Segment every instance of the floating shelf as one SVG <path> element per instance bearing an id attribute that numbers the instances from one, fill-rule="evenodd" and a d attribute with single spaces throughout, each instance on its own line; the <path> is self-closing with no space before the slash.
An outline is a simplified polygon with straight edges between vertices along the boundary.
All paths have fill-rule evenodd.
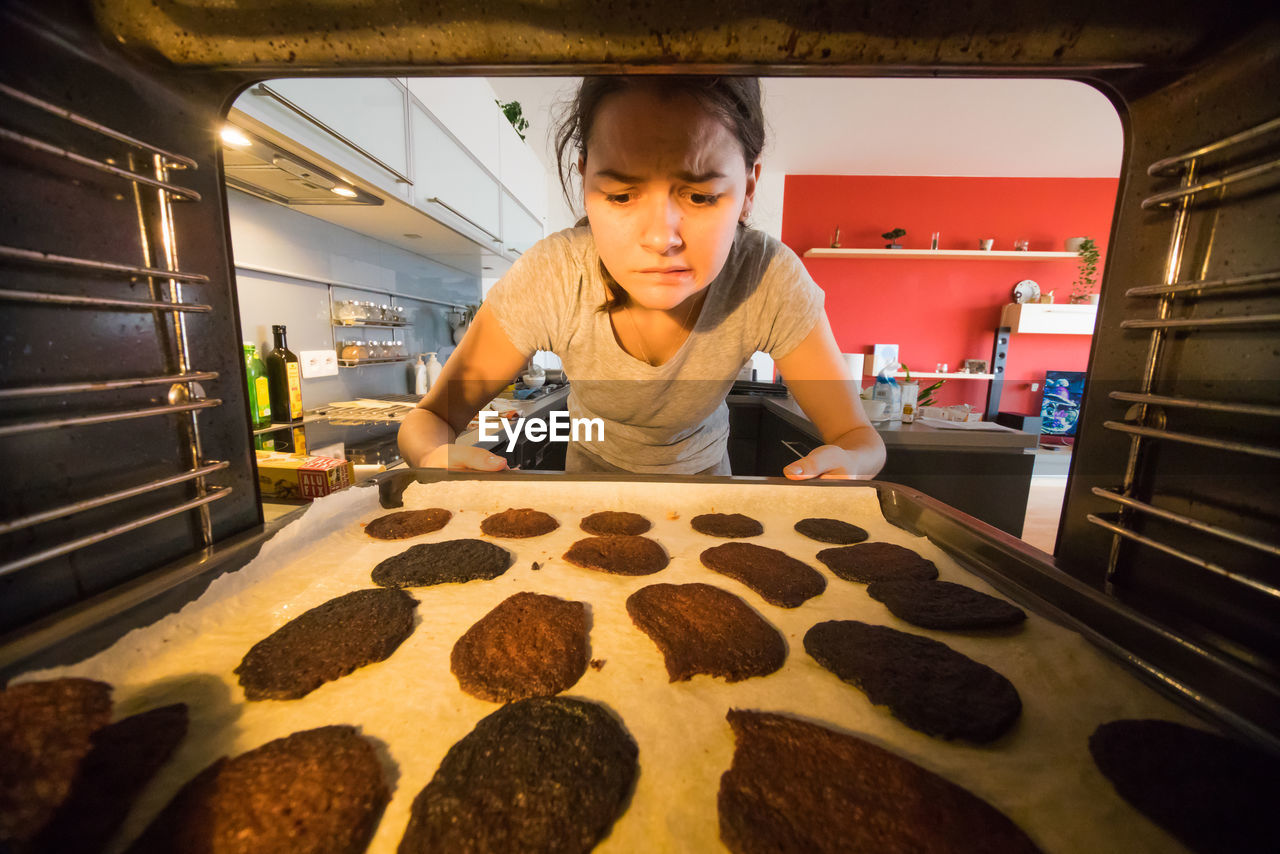
<path id="1" fill-rule="evenodd" d="M 989 250 L 876 249 L 814 248 L 803 253 L 805 258 L 849 259 L 864 258 L 911 260 L 939 259 L 968 260 L 1017 259 L 1024 260 L 1053 260 L 1080 259 L 1076 252 L 1045 251 Z"/>
<path id="2" fill-rule="evenodd" d="M 992 380 L 996 378 L 996 373 L 983 373 L 949 372 L 945 373 L 935 372 L 912 372 L 910 376 L 914 379 L 958 379 L 981 380 Z M 907 374 L 903 372 L 893 373 L 893 378 L 906 378 Z M 874 376 L 870 374 L 866 376 Z"/>
<path id="3" fill-rule="evenodd" d="M 410 357 L 396 357 L 394 358 L 373 358 L 353 360 L 343 359 L 338 359 L 338 366 L 341 368 L 352 368 L 373 365 L 403 363 L 409 363 Z"/>
<path id="4" fill-rule="evenodd" d="M 375 328 L 402 328 L 410 325 L 406 322 L 394 321 L 376 321 L 372 320 L 362 321 L 350 321 L 333 318 L 332 325 L 336 327 L 342 327 L 347 328 L 352 327 Z"/>
<path id="5" fill-rule="evenodd" d="M 1092 335 L 1096 321 L 1097 304 L 1050 304 L 1028 303 L 1007 305 L 1002 309 L 1000 323 L 1001 327 L 1009 327 L 1012 333 L 1069 334 Z"/>

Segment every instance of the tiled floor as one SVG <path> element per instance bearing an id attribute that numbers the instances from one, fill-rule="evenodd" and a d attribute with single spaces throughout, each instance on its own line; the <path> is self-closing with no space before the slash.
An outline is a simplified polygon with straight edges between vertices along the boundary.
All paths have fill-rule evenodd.
<path id="1" fill-rule="evenodd" d="M 1070 455 L 1070 449 L 1038 449 L 1032 478 L 1021 540 L 1048 553 L 1053 552 L 1065 492 Z"/>

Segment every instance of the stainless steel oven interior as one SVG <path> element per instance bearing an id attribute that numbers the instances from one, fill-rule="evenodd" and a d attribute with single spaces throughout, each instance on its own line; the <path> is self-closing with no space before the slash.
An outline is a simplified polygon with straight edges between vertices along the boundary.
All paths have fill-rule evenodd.
<path id="1" fill-rule="evenodd" d="M 172 583 L 251 553 L 263 536 L 249 436 L 220 149 L 213 130 L 239 92 L 261 80 L 298 75 L 575 74 L 599 71 L 917 76 L 1004 75 L 1078 79 L 1112 98 L 1125 126 L 1125 154 L 1086 393 L 1056 556 L 1020 560 L 1020 583 L 1113 640 L 1184 694 L 1208 698 L 1249 727 L 1280 734 L 1280 344 L 1280 192 L 1280 24 L 1270 4 L 1239 4 L 1229 16 L 1211 3 L 1175 2 L 1138 10 L 1107 2 L 994 4 L 907 3 L 706 5 L 551 2 L 439 3 L 295 3 L 252 7 L 136 0 L 17 0 L 0 9 L 8 44 L 0 68 L 0 172 L 4 184 L 0 300 L 0 457 L 9 487 L 0 496 L 0 619 L 6 670 L 21 666 L 13 651 L 108 618 Z M 983 538 L 951 543 L 977 563 L 997 539 L 974 521 Z"/>

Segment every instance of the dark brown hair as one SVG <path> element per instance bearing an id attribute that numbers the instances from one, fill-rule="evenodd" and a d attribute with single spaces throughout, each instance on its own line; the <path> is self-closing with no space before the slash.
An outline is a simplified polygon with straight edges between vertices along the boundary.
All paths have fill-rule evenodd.
<path id="1" fill-rule="evenodd" d="M 705 110 L 720 121 L 734 136 L 742 147 L 745 169 L 750 170 L 760 157 L 766 138 L 760 83 L 757 77 L 699 76 L 633 76 L 590 76 L 584 77 L 575 97 L 562 112 L 556 127 L 555 146 L 559 179 L 567 202 L 571 209 L 575 203 L 572 178 L 579 157 L 585 158 L 588 143 L 602 102 L 610 95 L 641 87 L 653 88 L 660 97 L 671 99 L 682 95 L 691 97 Z M 626 295 L 601 264 L 601 270 L 609 289 L 609 297 L 599 310 L 607 311 L 625 301 Z"/>

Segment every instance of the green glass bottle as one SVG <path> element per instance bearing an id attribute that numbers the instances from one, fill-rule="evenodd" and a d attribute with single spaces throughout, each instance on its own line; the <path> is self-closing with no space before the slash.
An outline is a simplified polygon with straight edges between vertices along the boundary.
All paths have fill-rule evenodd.
<path id="1" fill-rule="evenodd" d="M 252 425 L 255 430 L 269 426 L 271 422 L 271 412 L 269 387 L 263 363 L 257 356 L 256 346 L 252 344 L 244 344 L 244 349 L 249 401 Z"/>

